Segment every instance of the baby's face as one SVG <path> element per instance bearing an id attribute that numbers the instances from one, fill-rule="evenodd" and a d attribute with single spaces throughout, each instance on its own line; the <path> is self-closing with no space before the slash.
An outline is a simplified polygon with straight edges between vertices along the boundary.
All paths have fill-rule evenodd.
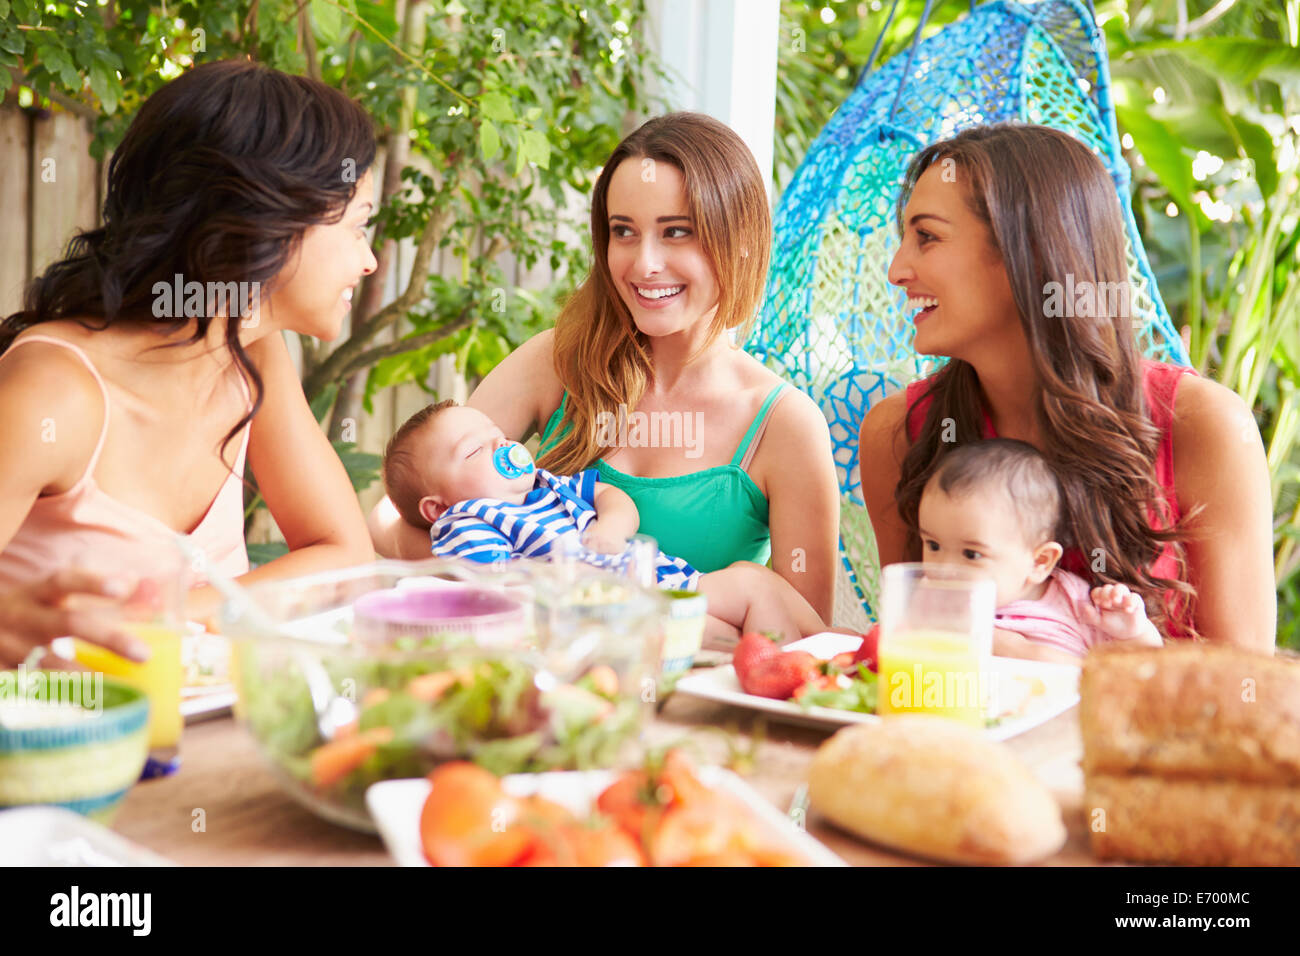
<path id="1" fill-rule="evenodd" d="M 919 527 L 923 562 L 960 565 L 982 572 L 997 583 L 997 607 L 1029 596 L 1050 572 L 1055 562 L 1043 565 L 1039 546 L 1029 542 L 1009 497 L 994 490 L 977 490 L 954 497 L 941 490 L 932 479 L 924 491 L 919 508 Z"/>
<path id="2" fill-rule="evenodd" d="M 484 414 L 473 408 L 456 406 L 446 409 L 435 416 L 417 437 L 416 456 L 421 465 L 426 493 L 444 508 L 471 498 L 520 499 L 534 486 L 535 474 L 529 473 L 508 479 L 496 470 L 492 460 L 496 449 L 511 443 L 497 426 Z"/>

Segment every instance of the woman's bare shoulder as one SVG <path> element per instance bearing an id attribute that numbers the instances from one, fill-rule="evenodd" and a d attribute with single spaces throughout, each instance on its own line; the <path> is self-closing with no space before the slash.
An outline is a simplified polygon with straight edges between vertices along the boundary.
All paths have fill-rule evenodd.
<path id="1" fill-rule="evenodd" d="M 874 404 L 863 418 L 859 437 L 862 444 L 877 449 L 906 447 L 908 443 L 902 427 L 908 408 L 906 393 L 900 390 L 882 399 Z"/>
<path id="2" fill-rule="evenodd" d="M 34 342 L 18 347 L 11 346 L 0 358 L 0 417 L 11 423 L 24 423 L 26 427 L 14 428 L 6 443 L 10 465 L 29 472 L 38 463 L 42 485 L 71 486 L 84 470 L 102 431 L 106 412 L 103 394 L 94 376 L 79 357 L 66 348 L 43 342 Z"/>

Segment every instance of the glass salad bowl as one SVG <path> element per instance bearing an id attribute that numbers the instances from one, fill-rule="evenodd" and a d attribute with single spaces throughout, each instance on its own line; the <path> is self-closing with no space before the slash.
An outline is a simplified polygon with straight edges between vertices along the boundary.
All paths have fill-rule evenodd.
<path id="1" fill-rule="evenodd" d="M 223 632 L 231 639 L 237 714 L 289 794 L 326 820 L 374 833 L 364 802 L 365 789 L 380 780 L 423 776 L 441 762 L 467 758 L 499 774 L 618 766 L 633 758 L 641 725 L 652 702 L 667 602 L 658 594 L 609 573 L 582 566 L 518 560 L 501 568 L 432 558 L 421 562 L 384 561 L 322 574 L 249 586 L 223 606 Z"/>

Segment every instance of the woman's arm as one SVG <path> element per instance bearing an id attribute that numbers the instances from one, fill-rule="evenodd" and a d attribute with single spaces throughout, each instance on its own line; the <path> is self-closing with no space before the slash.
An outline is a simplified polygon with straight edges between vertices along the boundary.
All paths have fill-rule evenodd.
<path id="1" fill-rule="evenodd" d="M 0 551 L 6 547 L 26 519 L 33 504 L 42 493 L 58 493 L 70 489 L 85 472 L 103 425 L 105 410 L 99 387 L 86 368 L 63 348 L 33 342 L 0 361 L 0 420 L 6 423 L 5 440 L 0 443 Z M 109 621 L 65 606 L 73 594 L 89 594 L 119 600 L 127 596 L 130 585 L 125 581 L 113 581 L 73 569 L 65 569 L 27 587 L 0 586 L 0 669 L 19 665 L 33 649 L 63 635 L 74 635 L 139 661 L 148 657 L 148 648 Z M 48 653 L 41 666 L 53 666 L 59 662 Z"/>
<path id="2" fill-rule="evenodd" d="M 482 381 L 471 395 L 466 404 L 480 411 L 494 421 L 510 440 L 522 441 L 543 428 L 547 417 L 559 406 L 564 391 L 554 370 L 554 330 L 549 329 L 538 333 L 506 357 Z"/>
<path id="3" fill-rule="evenodd" d="M 762 458 L 768 498 L 773 570 L 791 584 L 827 624 L 831 623 L 838 556 L 839 514 L 839 493 L 828 426 L 820 410 L 805 394 L 793 392 L 776 405 L 758 453 Z"/>
<path id="4" fill-rule="evenodd" d="M 907 561 L 907 529 L 898 512 L 895 493 L 900 478 L 901 464 L 909 447 L 902 425 L 906 410 L 906 394 L 899 392 L 887 397 L 876 404 L 865 417 L 860 432 L 859 463 L 862 493 L 876 539 L 880 566 Z"/>
<path id="5" fill-rule="evenodd" d="M 247 459 L 271 514 L 291 551 L 240 578 L 242 584 L 297 575 L 367 562 L 375 557 L 356 494 L 343 466 L 311 412 L 281 334 L 270 333 L 248 347 L 248 352 L 263 377 L 264 401 L 251 426 Z M 217 602 L 209 587 L 192 592 L 189 611 L 203 620 Z"/>
<path id="6" fill-rule="evenodd" d="M 559 405 L 563 391 L 553 367 L 553 329 L 538 333 L 505 358 L 477 387 L 466 404 L 482 412 L 495 422 L 510 440 L 524 441 Z M 375 550 L 387 557 L 415 559 L 430 556 L 429 532 L 406 523 L 386 495 L 372 510 L 366 522 Z"/>
<path id="7" fill-rule="evenodd" d="M 1175 484 L 1182 514 L 1201 504 L 1205 508 L 1191 528 L 1186 548 L 1191 582 L 1197 589 L 1196 626 L 1205 638 L 1270 652 L 1276 644 L 1277 606 L 1273 566 L 1272 498 L 1267 463 L 1259 431 L 1248 408 L 1234 392 L 1213 381 L 1185 375 L 1178 384 L 1173 431 Z"/>

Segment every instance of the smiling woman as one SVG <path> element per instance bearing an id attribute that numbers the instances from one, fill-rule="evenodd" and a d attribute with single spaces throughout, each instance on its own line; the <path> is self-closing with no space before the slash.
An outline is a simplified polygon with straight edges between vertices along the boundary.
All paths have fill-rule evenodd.
<path id="1" fill-rule="evenodd" d="M 335 89 L 249 62 L 227 61 L 202 65 L 166 85 L 144 103 L 111 161 L 101 227 L 74 237 L 66 255 L 29 286 L 24 309 L 0 325 L 0 418 L 14 425 L 0 449 L 0 664 L 17 661 L 49 638 L 70 632 L 123 649 L 125 640 L 61 609 L 70 591 L 121 593 L 123 584 L 54 572 L 81 562 L 110 563 L 127 577 L 174 533 L 189 534 L 213 568 L 232 576 L 249 571 L 243 538 L 243 471 L 248 462 L 291 553 L 248 574 L 249 579 L 288 575 L 365 560 L 373 554 L 350 482 L 308 407 L 281 333 L 294 332 L 329 340 L 338 336 L 355 283 L 376 266 L 364 232 L 372 205 L 373 128 L 366 112 Z M 189 614 L 204 617 L 215 608 L 215 594 L 202 587 L 191 593 Z M 258 290 L 245 300 L 225 294 L 232 288 Z M 173 290 L 178 286 L 187 292 L 179 311 Z"/>
<path id="2" fill-rule="evenodd" d="M 674 113 L 650 120 L 620 143 L 602 169 L 592 193 L 592 269 L 549 330 L 523 344 L 486 377 L 469 400 L 515 441 L 541 432 L 540 467 L 565 475 L 595 467 L 601 481 L 624 491 L 639 511 L 640 532 L 656 539 L 662 550 L 707 573 L 741 562 L 767 562 L 826 620 L 831 616 L 839 507 L 828 426 L 816 404 L 735 345 L 745 340 L 762 292 L 771 244 L 771 221 L 764 181 L 744 141 L 724 124 L 702 114 Z M 372 532 L 381 551 L 411 556 L 429 554 L 429 537 L 406 524 L 385 501 L 373 516 Z M 681 427 L 627 428 L 622 423 L 679 423 Z"/>
<path id="3" fill-rule="evenodd" d="M 1097 585 L 1123 585 L 1138 591 L 1165 637 L 1203 637 L 1266 649 L 1275 644 L 1276 596 L 1273 588 L 1271 494 L 1262 443 L 1249 411 L 1234 393 L 1183 369 L 1141 358 L 1126 297 L 1110 293 L 1127 287 L 1124 229 L 1114 187 L 1102 163 L 1084 144 L 1059 130 L 1017 123 L 973 128 L 925 149 L 912 160 L 898 203 L 901 245 L 889 269 L 889 281 L 905 289 L 916 325 L 916 352 L 951 358 L 939 373 L 879 403 L 863 421 L 860 449 L 864 492 L 883 564 L 919 557 L 918 510 L 923 490 L 946 456 L 962 444 L 998 436 L 1023 440 L 1041 451 L 1061 481 L 1065 505 L 1063 567 Z M 1090 290 L 1062 310 L 1060 290 Z"/>

